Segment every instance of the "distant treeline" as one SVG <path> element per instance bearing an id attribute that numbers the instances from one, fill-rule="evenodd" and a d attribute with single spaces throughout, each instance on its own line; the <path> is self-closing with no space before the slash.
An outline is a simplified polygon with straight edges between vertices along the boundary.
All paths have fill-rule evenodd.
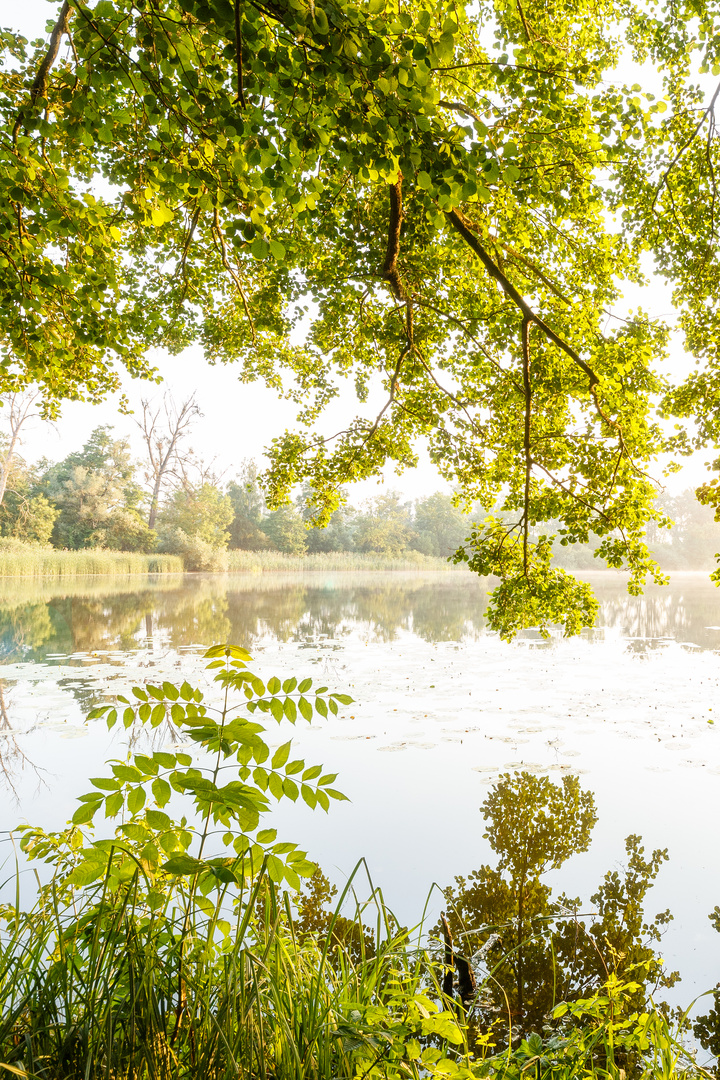
<path id="1" fill-rule="evenodd" d="M 341 505 L 326 528 L 309 527 L 312 516 L 311 491 L 302 490 L 292 505 L 268 511 L 253 462 L 245 462 L 235 480 L 224 484 L 203 465 L 179 470 L 158 501 L 159 484 L 133 459 L 128 440 L 114 439 L 110 427 L 97 427 L 84 447 L 56 463 L 44 460 L 30 466 L 14 454 L 0 508 L 0 537 L 73 551 L 91 548 L 181 556 L 186 569 L 221 570 L 228 567 L 227 550 L 274 553 L 295 556 L 341 553 L 392 560 L 423 557 L 448 558 L 464 542 L 474 522 L 481 521 L 486 512 L 479 506 L 467 514 L 453 504 L 452 496 L 438 492 L 410 502 L 394 492 L 384 492 L 359 507 Z M 677 522 L 672 532 L 655 529 L 649 540 L 662 565 L 670 569 L 713 568 L 715 552 L 720 548 L 720 530 L 711 510 L 698 504 L 692 491 L 664 500 L 663 509 Z M 557 547 L 559 563 L 570 568 L 599 568 L 592 546 Z M 552 532 L 552 522 L 543 531 Z"/>

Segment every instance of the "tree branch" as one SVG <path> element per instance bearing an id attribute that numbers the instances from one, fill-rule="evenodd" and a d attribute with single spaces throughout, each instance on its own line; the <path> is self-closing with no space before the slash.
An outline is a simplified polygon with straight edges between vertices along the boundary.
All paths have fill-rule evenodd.
<path id="1" fill-rule="evenodd" d="M 31 104 L 34 105 L 39 97 L 46 97 L 48 75 L 57 57 L 63 35 L 67 33 L 69 28 L 69 20 L 71 11 L 68 0 L 64 0 L 60 13 L 51 34 L 48 49 L 39 67 L 30 91 Z M 23 120 L 23 114 L 22 109 L 13 128 L 13 142 L 15 142 Z"/>
<path id="2" fill-rule="evenodd" d="M 467 222 L 456 209 L 446 213 L 447 219 L 479 258 L 492 278 L 497 281 L 505 293 L 517 306 L 525 318 L 537 325 L 549 339 L 570 357 L 588 376 L 590 389 L 594 390 L 599 381 L 598 376 L 570 345 L 566 342 L 539 316 L 531 308 L 515 287 L 495 263 L 468 226 Z"/>

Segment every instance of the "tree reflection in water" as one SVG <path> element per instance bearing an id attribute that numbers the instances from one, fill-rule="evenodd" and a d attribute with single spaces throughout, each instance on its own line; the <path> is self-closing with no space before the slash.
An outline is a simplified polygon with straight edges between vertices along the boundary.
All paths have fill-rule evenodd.
<path id="1" fill-rule="evenodd" d="M 664 925 L 672 918 L 668 910 L 648 920 L 644 913 L 644 901 L 668 852 L 656 849 L 646 858 L 640 837 L 631 834 L 626 841 L 627 864 L 623 872 L 608 871 L 586 908 L 579 898 L 553 894 L 551 887 L 542 880 L 544 874 L 563 865 L 573 853 L 587 851 L 597 817 L 592 793 L 582 790 L 577 778 L 566 776 L 560 785 L 525 771 L 501 776 L 481 808 L 488 827 L 485 835 L 498 858 L 495 866 L 485 865 L 444 890 L 449 924 L 457 950 L 477 968 L 476 979 L 482 989 L 472 1006 L 475 1020 L 484 1030 L 491 1024 L 501 1045 L 518 1035 L 541 1030 L 555 1004 L 589 996 L 612 974 L 637 986 L 625 1002 L 628 1011 L 641 1010 L 659 989 L 673 986 L 679 973 L 666 971 L 655 949 Z"/>
<path id="2" fill-rule="evenodd" d="M 4 784 L 12 794 L 17 804 L 20 802 L 14 780 L 19 772 L 27 768 L 33 771 L 37 777 L 40 784 L 45 783 L 41 771 L 28 757 L 21 746 L 10 719 L 7 695 L 7 687 L 5 679 L 0 679 L 0 776 Z"/>

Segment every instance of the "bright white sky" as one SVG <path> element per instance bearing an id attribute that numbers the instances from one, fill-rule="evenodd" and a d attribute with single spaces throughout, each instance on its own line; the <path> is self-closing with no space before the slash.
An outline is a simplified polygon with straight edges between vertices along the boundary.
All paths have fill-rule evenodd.
<path id="1" fill-rule="evenodd" d="M 195 426 L 191 442 L 196 452 L 206 460 L 214 459 L 230 480 L 244 458 L 253 458 L 264 468 L 263 448 L 288 427 L 294 426 L 294 406 L 259 384 L 241 384 L 231 366 L 210 366 L 199 348 L 194 347 L 175 358 L 158 352 L 152 358 L 164 381 L 161 387 L 125 378 L 123 389 L 135 409 L 143 397 L 160 400 L 164 391 L 169 391 L 178 403 L 194 393 L 204 415 Z M 93 429 L 102 424 L 112 424 L 117 435 L 129 436 L 138 454 L 141 450 L 133 418 L 119 414 L 116 396 L 97 406 L 68 402 L 63 408 L 61 420 L 52 428 L 37 421 L 24 435 L 22 452 L 28 461 L 43 456 L 56 460 L 81 447 Z M 0 25 L 19 30 L 30 39 L 45 34 L 45 21 L 53 16 L 59 5 L 53 0 L 0 0 Z M 426 458 L 418 468 L 397 476 L 389 469 L 385 482 L 411 499 L 449 488 Z M 640 305 L 653 316 L 671 317 L 672 305 L 667 287 L 655 279 L 649 288 L 628 291 L 621 314 Z M 324 431 L 333 432 L 344 428 L 358 410 L 351 387 L 329 410 L 321 424 Z M 705 474 L 704 462 L 715 455 L 704 450 L 678 475 L 667 480 L 668 489 L 674 492 L 699 484 Z M 375 481 L 355 485 L 349 496 L 354 504 L 378 492 Z M 677 347 L 671 361 L 673 375 L 678 376 L 692 361 Z M 622 70 L 623 78 L 633 79 L 638 73 Z"/>

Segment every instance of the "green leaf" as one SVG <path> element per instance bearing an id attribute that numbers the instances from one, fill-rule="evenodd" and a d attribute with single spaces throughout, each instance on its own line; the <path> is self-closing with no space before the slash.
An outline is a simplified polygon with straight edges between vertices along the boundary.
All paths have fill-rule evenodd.
<path id="1" fill-rule="evenodd" d="M 305 694 L 312 686 L 312 678 L 306 678 L 301 681 L 298 687 L 298 689 L 301 694 Z"/>
<path id="2" fill-rule="evenodd" d="M 87 824 L 92 821 L 95 814 L 100 804 L 96 802 L 87 802 L 80 805 L 72 817 L 72 824 L 77 825 Z"/>
<path id="3" fill-rule="evenodd" d="M 297 715 L 297 710 L 296 705 L 293 699 L 288 697 L 284 700 L 283 711 L 285 716 L 291 723 L 295 723 Z"/>
<path id="4" fill-rule="evenodd" d="M 314 779 L 320 776 L 322 772 L 322 765 L 316 765 L 308 768 L 303 772 L 302 778 L 303 782 Z"/>
<path id="5" fill-rule="evenodd" d="M 329 797 L 335 800 L 340 801 L 349 801 L 348 797 L 338 790 L 327 787 L 323 789 Z"/>
<path id="6" fill-rule="evenodd" d="M 169 802 L 171 795 L 171 788 L 168 782 L 162 778 L 158 778 L 153 781 L 151 787 L 155 800 L 160 807 L 164 806 Z"/>
<path id="7" fill-rule="evenodd" d="M 268 778 L 268 788 L 275 799 L 279 801 L 284 795 L 283 782 L 281 776 L 277 773 L 271 772 Z"/>
<path id="8" fill-rule="evenodd" d="M 270 702 L 270 710 L 273 717 L 279 723 L 283 718 L 283 705 L 280 699 L 276 697 L 273 697 Z"/>
<path id="9" fill-rule="evenodd" d="M 134 816 L 145 806 L 146 796 L 145 790 L 141 787 L 135 787 L 130 790 L 127 796 L 127 804 L 129 812 Z"/>
<path id="10" fill-rule="evenodd" d="M 311 721 L 313 713 L 312 705 L 310 703 L 305 697 L 301 697 L 298 702 L 298 706 L 300 713 L 305 720 L 309 722 Z"/>
<path id="11" fill-rule="evenodd" d="M 327 705 L 324 699 L 320 697 L 316 697 L 315 702 L 315 710 L 323 717 L 327 717 L 328 713 Z"/>
<path id="12" fill-rule="evenodd" d="M 114 794 L 109 796 L 108 796 L 105 802 L 105 818 L 113 818 L 121 811 L 124 805 L 124 797 L 121 791 Z"/>
<path id="13" fill-rule="evenodd" d="M 281 768 L 287 762 L 292 746 L 292 741 L 290 740 L 279 747 L 275 752 L 271 760 L 271 765 L 273 769 Z"/>
<path id="14" fill-rule="evenodd" d="M 185 876 L 197 874 L 204 866 L 203 862 L 186 854 L 174 855 L 161 866 L 162 870 L 168 873 Z"/>
<path id="15" fill-rule="evenodd" d="M 170 817 L 163 812 L 151 809 L 148 809 L 145 814 L 148 825 L 155 830 L 165 830 L 169 829 L 172 823 Z"/>
<path id="16" fill-rule="evenodd" d="M 316 794 L 310 787 L 303 783 L 300 788 L 301 795 L 306 804 L 312 809 L 315 809 L 318 800 Z"/>
<path id="17" fill-rule="evenodd" d="M 150 717 L 151 726 L 156 727 L 165 719 L 166 713 L 166 709 L 164 704 L 157 704 L 152 710 Z"/>
<path id="18" fill-rule="evenodd" d="M 258 843 L 263 844 L 268 844 L 273 842 L 277 836 L 277 830 L 273 829 L 265 829 L 267 830 L 262 830 L 258 833 L 256 838 Z"/>
<path id="19" fill-rule="evenodd" d="M 272 854 L 267 857 L 267 866 L 268 874 L 271 880 L 278 884 L 282 882 L 285 868 L 281 860 Z"/>
<path id="20" fill-rule="evenodd" d="M 286 256 L 286 250 L 283 244 L 276 240 L 270 240 L 269 247 L 270 252 L 277 261 L 283 261 Z"/>
<path id="21" fill-rule="evenodd" d="M 96 787 L 102 790 L 112 791 L 116 791 L 119 789 L 120 785 L 119 781 L 106 778 L 91 778 L 90 782 Z"/>
<path id="22" fill-rule="evenodd" d="M 285 777 L 282 784 L 284 794 L 293 801 L 297 800 L 299 792 L 296 784 L 289 777 Z"/>
<path id="23" fill-rule="evenodd" d="M 124 764 L 116 764 L 111 766 L 114 774 L 119 780 L 136 783 L 143 779 L 140 771 L 133 766 Z"/>

